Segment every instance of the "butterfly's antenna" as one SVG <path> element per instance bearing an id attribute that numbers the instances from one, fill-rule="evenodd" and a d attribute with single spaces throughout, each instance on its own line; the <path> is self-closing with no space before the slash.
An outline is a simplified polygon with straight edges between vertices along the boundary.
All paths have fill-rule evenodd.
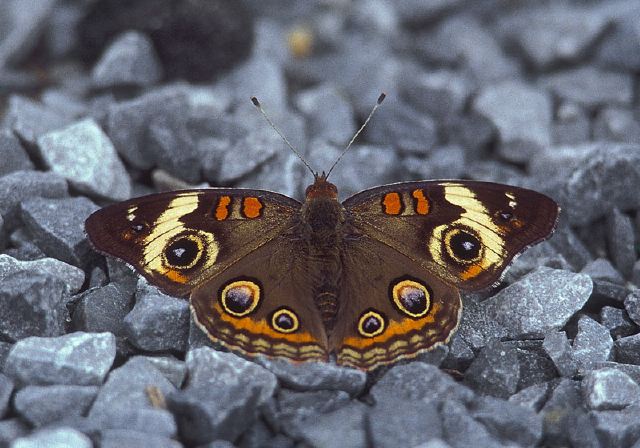
<path id="1" fill-rule="evenodd" d="M 250 98 L 254 105 L 259 111 L 263 116 L 272 128 L 282 139 L 287 145 L 298 157 L 303 163 L 311 172 L 316 177 L 316 172 L 312 169 L 308 163 L 303 157 L 293 146 L 275 124 L 271 120 L 266 113 L 262 107 L 258 99 L 254 96 Z"/>
<path id="2" fill-rule="evenodd" d="M 382 103 L 386 97 L 386 93 L 381 93 L 377 100 L 376 104 L 374 106 L 366 119 L 362 125 L 354 135 L 351 139 L 348 144 L 333 164 L 325 177 L 326 180 L 331 173 L 334 168 L 349 149 L 355 140 L 360 134 L 366 126 L 378 108 Z"/>

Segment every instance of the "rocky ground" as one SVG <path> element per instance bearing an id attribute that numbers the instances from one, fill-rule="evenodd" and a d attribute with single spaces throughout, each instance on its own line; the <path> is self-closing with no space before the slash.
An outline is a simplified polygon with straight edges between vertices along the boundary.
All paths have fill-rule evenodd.
<path id="1" fill-rule="evenodd" d="M 198 1 L 4 0 L 0 8 L 0 446 L 25 447 L 438 447 L 640 447 L 640 211 L 640 3 L 636 0 L 527 2 L 522 0 L 324 0 Z M 194 185 L 258 187 L 300 197 L 311 176 L 254 109 L 248 98 L 256 94 L 272 118 L 315 167 L 329 167 L 383 90 L 388 99 L 332 177 L 344 198 L 360 189 L 393 181 L 442 178 L 471 178 L 526 186 L 553 196 L 564 208 L 555 237 L 520 256 L 497 289 L 465 297 L 464 321 L 448 347 L 369 375 L 330 364 L 294 366 L 278 361 L 251 362 L 232 354 L 214 350 L 190 320 L 188 302 L 166 296 L 143 282 L 119 261 L 98 256 L 88 245 L 83 226 L 86 216 L 103 205 L 158 190 Z"/>

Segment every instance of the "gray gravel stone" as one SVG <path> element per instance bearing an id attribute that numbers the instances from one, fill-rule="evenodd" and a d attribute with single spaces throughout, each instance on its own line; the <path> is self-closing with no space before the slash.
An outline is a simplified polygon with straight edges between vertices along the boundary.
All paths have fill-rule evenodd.
<path id="1" fill-rule="evenodd" d="M 272 130 L 257 129 L 259 130 L 249 132 L 245 137 L 241 139 L 223 154 L 219 163 L 219 170 L 216 176 L 216 181 L 223 185 L 227 185 L 242 178 L 255 171 L 261 166 L 274 158 L 278 152 L 281 141 L 279 136 Z"/>
<path id="2" fill-rule="evenodd" d="M 585 245 L 571 228 L 567 226 L 563 226 L 556 230 L 553 236 L 549 241 L 549 244 L 553 246 L 571 265 L 576 270 L 580 270 L 592 260 L 591 254 Z"/>
<path id="3" fill-rule="evenodd" d="M 3 374 L 0 374 L 0 419 L 5 417 L 9 408 L 9 404 L 14 388 L 14 382 L 10 378 Z"/>
<path id="4" fill-rule="evenodd" d="M 640 386 L 630 377 L 621 371 L 611 368 L 606 368 L 589 372 L 584 378 L 582 382 L 582 391 L 586 404 L 590 409 L 598 411 L 609 410 L 621 410 L 632 404 L 636 404 L 640 403 Z"/>
<path id="5" fill-rule="evenodd" d="M 407 102 L 418 110 L 440 120 L 446 119 L 462 112 L 473 89 L 473 83 L 463 75 L 451 70 L 438 70 L 418 74 L 408 77 L 402 93 Z"/>
<path id="6" fill-rule="evenodd" d="M 414 176 L 418 179 L 455 179 L 463 177 L 465 161 L 465 149 L 457 145 L 449 145 L 451 146 L 438 147 L 431 150 L 427 156 L 409 156 L 402 159 L 402 169 L 410 176 Z"/>
<path id="7" fill-rule="evenodd" d="M 106 382 L 101 388 L 95 401 L 89 413 L 90 418 L 99 420 L 107 417 L 119 409 L 123 409 L 123 412 L 139 409 L 154 409 L 149 396 L 150 388 L 157 389 L 161 396 L 165 397 L 176 389 L 151 363 L 140 357 L 134 357 L 118 368 L 110 372 Z"/>
<path id="8" fill-rule="evenodd" d="M 449 350 L 446 357 L 439 366 L 444 369 L 456 370 L 461 371 L 465 371 L 471 363 L 475 357 L 475 354 L 471 347 L 458 332 L 456 333 L 449 344 Z"/>
<path id="9" fill-rule="evenodd" d="M 485 447 L 501 447 L 504 445 L 500 441 L 490 434 L 488 430 L 480 423 L 473 418 L 463 404 L 453 401 L 445 401 L 442 406 L 441 411 L 442 422 L 445 435 L 445 440 L 454 448 L 460 448 L 472 446 Z"/>
<path id="10" fill-rule="evenodd" d="M 630 277 L 636 260 L 636 243 L 634 231 L 634 226 L 631 217 L 621 212 L 617 209 L 613 209 L 612 213 L 607 216 L 608 238 L 608 246 L 611 257 L 619 271 L 626 277 Z"/>
<path id="11" fill-rule="evenodd" d="M 536 339 L 534 340 L 505 341 L 505 346 L 514 348 L 517 354 L 520 373 L 520 378 L 518 383 L 517 390 L 528 387 L 533 384 L 549 381 L 557 378 L 557 371 L 553 362 L 542 347 L 543 341 Z"/>
<path id="12" fill-rule="evenodd" d="M 0 178 L 0 213 L 3 217 L 6 229 L 12 229 L 19 221 L 18 210 L 19 212 L 19 204 L 26 199 L 37 197 L 54 198 L 60 198 L 68 196 L 68 190 L 66 181 L 61 177 L 53 173 L 46 173 L 35 171 L 16 171 Z"/>
<path id="13" fill-rule="evenodd" d="M 537 70 L 544 70 L 562 63 L 574 63 L 579 61 L 586 53 L 592 49 L 595 43 L 605 30 L 609 20 L 605 15 L 595 13 L 589 9 L 572 6 L 570 8 L 563 5 L 554 5 L 550 7 L 538 8 L 530 12 L 519 11 L 504 25 L 506 34 L 523 50 L 526 57 Z"/>
<path id="14" fill-rule="evenodd" d="M 551 143 L 552 104 L 550 95 L 544 91 L 520 82 L 508 81 L 495 85 L 491 85 L 480 91 L 473 104 L 473 108 L 475 112 L 488 118 L 497 129 L 500 141 L 499 146 L 499 153 L 509 161 L 518 162 L 525 162 Z"/>
<path id="15" fill-rule="evenodd" d="M 558 107 L 555 114 L 555 119 L 552 125 L 553 143 L 557 145 L 582 143 L 589 141 L 591 132 L 591 123 L 588 115 L 582 107 L 574 103 L 568 102 L 562 102 Z"/>
<path id="16" fill-rule="evenodd" d="M 615 448 L 621 448 L 630 446 L 640 438 L 640 406 L 634 405 L 626 408 L 622 411 L 594 411 L 590 413 L 591 420 L 591 424 L 594 428 L 603 446 Z"/>
<path id="17" fill-rule="evenodd" d="M 310 135 L 316 138 L 320 138 L 337 145 L 345 145 L 354 134 L 357 129 L 355 124 L 353 108 L 346 97 L 339 92 L 336 88 L 330 85 L 323 85 L 300 92 L 294 99 L 297 109 L 307 118 Z"/>
<path id="18" fill-rule="evenodd" d="M 497 322 L 494 315 L 487 313 L 486 305 L 485 301 L 480 301 L 478 297 L 470 296 L 466 296 L 463 300 L 464 310 L 462 317 L 456 336 L 463 340 L 469 348 L 476 352 L 483 348 L 491 338 L 505 338 L 507 334 L 507 330 Z M 465 348 L 461 347 L 461 354 L 464 358 L 467 356 Z M 471 358 L 475 358 L 475 353 Z"/>
<path id="19" fill-rule="evenodd" d="M 31 337 L 19 341 L 14 345 L 5 362 L 3 373 L 21 383 L 33 385 L 62 384 L 73 385 L 101 385 L 115 358 L 115 337 L 109 333 L 89 333 L 77 332 L 58 337 L 49 338 Z"/>
<path id="20" fill-rule="evenodd" d="M 130 86 L 143 87 L 152 85 L 158 82 L 162 76 L 162 67 L 155 52 L 152 41 L 144 34 L 134 31 L 128 31 L 116 37 L 112 43 L 108 46 L 94 67 L 91 74 L 93 85 L 99 88 L 104 88 L 122 86 Z"/>
<path id="21" fill-rule="evenodd" d="M 480 352 L 465 373 L 464 379 L 473 389 L 483 393 L 503 398 L 507 398 L 516 392 L 520 378 L 520 366 L 518 362 L 518 355 L 515 349 L 505 344 L 498 340 L 493 340 L 486 345 Z"/>
<path id="22" fill-rule="evenodd" d="M 594 140 L 613 141 L 640 144 L 640 125 L 636 119 L 634 111 L 628 109 L 618 108 L 607 108 L 599 112 L 594 124 Z"/>
<path id="23" fill-rule="evenodd" d="M 541 412 L 543 419 L 543 425 L 545 438 L 545 442 L 557 446 L 561 446 L 569 443 L 570 428 L 574 425 L 578 416 L 584 413 L 580 391 L 579 382 L 568 379 L 562 379 L 556 386 L 545 404 Z"/>
<path id="24" fill-rule="evenodd" d="M 508 401 L 517 404 L 522 407 L 538 412 L 540 411 L 554 385 L 552 381 L 534 384 L 519 391 L 510 397 Z"/>
<path id="25" fill-rule="evenodd" d="M 184 362 L 169 356 L 141 356 L 151 364 L 165 376 L 176 388 L 180 388 L 186 379 L 187 372 L 187 368 Z"/>
<path id="26" fill-rule="evenodd" d="M 30 170 L 35 167 L 29 158 L 25 150 L 16 136 L 8 130 L 0 130 L 0 157 L 3 161 L 0 167 L 0 177 L 11 172 L 25 170 Z"/>
<path id="27" fill-rule="evenodd" d="M 129 430 L 106 430 L 101 432 L 99 443 L 100 448 L 144 447 L 145 446 L 157 448 L 182 448 L 183 446 L 180 442 L 163 436 Z"/>
<path id="28" fill-rule="evenodd" d="M 499 435 L 501 439 L 505 439 L 514 442 L 520 446 L 538 446 L 543 436 L 543 426 L 541 416 L 537 414 L 535 410 L 511 402 L 489 397 L 481 397 L 475 402 L 470 414 L 480 422 L 493 434 Z"/>
<path id="29" fill-rule="evenodd" d="M 614 344 L 615 348 L 615 360 L 620 363 L 624 363 L 640 365 L 640 333 L 639 333 L 616 340 Z"/>
<path id="30" fill-rule="evenodd" d="M 635 324 L 640 325 L 640 290 L 635 289 L 627 295 L 624 301 L 624 305 L 626 312 L 627 310 L 628 315 Z"/>
<path id="31" fill-rule="evenodd" d="M 363 390 L 368 377 L 364 372 L 354 369 L 342 367 L 329 363 L 308 363 L 292 364 L 291 362 L 281 359 L 270 359 L 261 357 L 256 359 L 257 362 L 275 375 L 284 386 L 290 388 L 297 390 L 309 391 L 320 390 L 341 390 L 346 392 L 353 396 L 360 394 Z"/>
<path id="32" fill-rule="evenodd" d="M 159 408 L 123 407 L 117 406 L 113 409 L 106 409 L 98 415 L 92 417 L 93 422 L 99 427 L 101 432 L 108 430 L 126 430 L 153 435 L 165 437 L 175 437 L 177 434 L 177 425 L 174 417 L 168 410 Z"/>
<path id="33" fill-rule="evenodd" d="M 99 388 L 95 386 L 53 385 L 51 386 L 27 386 L 16 393 L 14 400 L 14 406 L 19 415 L 36 427 L 44 425 L 76 416 L 81 416 L 86 413 L 97 394 Z"/>
<path id="34" fill-rule="evenodd" d="M 563 377 L 572 377 L 577 373 L 578 365 L 573 356 L 572 348 L 567 337 L 566 332 L 562 331 L 548 333 L 544 339 L 543 346 L 544 350 L 552 360 L 559 374 Z"/>
<path id="35" fill-rule="evenodd" d="M 624 309 L 608 306 L 604 306 L 600 312 L 600 321 L 609 331 L 614 340 L 623 337 L 629 336 L 638 332 L 640 329 L 629 317 L 627 313 Z"/>
<path id="36" fill-rule="evenodd" d="M 44 429 L 32 433 L 28 436 L 19 438 L 12 442 L 10 448 L 66 448 L 70 447 L 79 448 L 92 448 L 93 445 L 89 437 L 74 429 L 66 427 L 60 427 L 56 428 Z"/>
<path id="37" fill-rule="evenodd" d="M 586 265 L 580 272 L 587 274 L 594 280 L 604 280 L 620 284 L 624 284 L 624 279 L 618 270 L 612 265 L 610 261 L 604 258 L 597 258 Z"/>
<path id="38" fill-rule="evenodd" d="M 629 74 L 600 70 L 593 67 L 581 67 L 544 76 L 541 80 L 541 84 L 562 99 L 578 103 L 590 109 L 605 105 L 615 105 L 626 106 L 631 104 L 633 99 L 633 81 Z"/>
<path id="39" fill-rule="evenodd" d="M 614 344 L 608 329 L 599 323 L 587 316 L 582 315 L 578 321 L 578 331 L 573 343 L 573 357 L 581 370 L 592 370 L 597 362 L 609 360 L 612 356 L 612 352 Z"/>
<path id="40" fill-rule="evenodd" d="M 472 112 L 461 116 L 454 116 L 449 118 L 443 125 L 443 130 L 448 136 L 451 144 L 458 144 L 467 149 L 467 155 L 475 155 L 483 152 L 490 146 L 495 137 L 496 131 L 494 127 L 490 121 L 481 115 Z"/>
<path id="41" fill-rule="evenodd" d="M 636 71 L 640 71 L 640 44 L 640 25 L 637 19 L 637 15 L 630 14 L 616 23 L 614 29 L 604 37 L 595 57 L 602 67 L 609 68 L 617 68 L 625 70 Z"/>
<path id="42" fill-rule="evenodd" d="M 392 400 L 377 403 L 368 414 L 368 420 L 369 436 L 373 446 L 389 448 L 402 446 L 407 447 L 414 447 L 426 442 L 430 439 L 441 438 L 443 434 L 442 423 L 435 403 L 416 401 Z"/>
<path id="43" fill-rule="evenodd" d="M 22 219 L 38 247 L 46 254 L 76 266 L 83 266 L 96 256 L 87 239 L 84 227 L 84 223 L 90 214 L 100 208 L 89 200 L 82 197 L 64 199 L 53 199 L 35 198 L 23 202 L 20 207 Z"/>
<path id="44" fill-rule="evenodd" d="M 634 265 L 632 272 L 631 282 L 637 287 L 640 288 L 640 258 Z"/>
<path id="45" fill-rule="evenodd" d="M 427 115 L 416 110 L 412 107 L 397 100 L 389 99 L 374 115 L 364 132 L 367 141 L 377 145 L 390 146 L 406 151 L 421 154 L 425 153 L 437 143 L 437 130 L 435 122 Z"/>
<path id="46" fill-rule="evenodd" d="M 107 136 L 93 119 L 85 119 L 62 129 L 50 132 L 38 138 L 39 155 L 46 166 L 54 172 L 59 174 L 68 180 L 70 184 L 83 193 L 117 201 L 128 199 L 131 194 L 131 183 L 124 166 L 120 160 L 113 145 Z"/>
<path id="47" fill-rule="evenodd" d="M 75 294 L 81 289 L 85 280 L 85 274 L 81 269 L 53 258 L 46 258 L 30 261 L 23 261 L 17 260 L 5 254 L 0 254 L 0 283 L 7 277 L 13 274 L 24 272 L 35 274 L 41 274 L 62 280 L 65 285 L 65 290 L 70 294 Z"/>
<path id="48" fill-rule="evenodd" d="M 60 111 L 52 109 L 25 97 L 17 95 L 12 95 L 9 99 L 2 121 L 2 127 L 7 128 L 11 130 L 24 140 L 32 144 L 36 143 L 37 138 L 51 131 L 62 128 L 72 122 L 74 117 L 60 113 Z"/>
<path id="49" fill-rule="evenodd" d="M 122 337 L 124 334 L 124 325 L 123 320 L 132 306 L 132 298 L 122 293 L 119 288 L 112 284 L 91 289 L 84 293 L 79 297 L 73 312 L 72 319 L 74 327 L 78 330 L 93 332 L 111 332 L 117 337 Z"/>
<path id="50" fill-rule="evenodd" d="M 206 346 L 188 351 L 186 359 L 189 374 L 186 386 L 183 390 L 169 395 L 167 401 L 170 410 L 176 415 L 180 432 L 189 444 L 203 444 L 218 439 L 234 441 L 254 422 L 257 416 L 257 409 L 272 396 L 277 386 L 277 381 L 274 375 L 256 364 L 245 360 L 233 354 L 218 352 Z"/>
<path id="51" fill-rule="evenodd" d="M 442 371 L 438 367 L 420 362 L 412 362 L 407 364 L 394 366 L 376 383 L 371 387 L 370 394 L 377 403 L 395 399 L 410 401 L 454 400 L 467 402 L 472 400 L 474 396 L 473 392 L 467 387 L 454 381 L 448 374 Z"/>
<path id="52" fill-rule="evenodd" d="M 18 418 L 10 418 L 12 419 L 0 420 L 0 443 L 3 446 L 9 446 L 10 443 L 21 437 L 26 436 L 30 432 L 30 428 L 24 423 L 22 419 Z"/>
<path id="53" fill-rule="evenodd" d="M 588 275 L 575 273 L 547 268 L 539 268 L 519 281 L 507 287 L 483 303 L 485 309 L 489 316 L 494 316 L 496 322 L 504 327 L 510 337 L 518 339 L 525 337 L 542 337 L 551 330 L 558 330 L 563 327 L 572 316 L 585 304 L 591 293 L 593 284 Z"/>
<path id="54" fill-rule="evenodd" d="M 367 408 L 364 404 L 354 401 L 348 405 L 337 410 L 329 413 L 317 415 L 312 421 L 305 421 L 305 424 L 297 428 L 299 432 L 302 440 L 311 446 L 320 446 L 324 447 L 337 446 L 348 448 L 365 448 L 367 446 L 367 439 L 365 429 Z"/>
<path id="55" fill-rule="evenodd" d="M 171 297 L 162 293 L 142 280 L 136 296 L 136 304 L 129 314 L 123 319 L 124 330 L 130 342 L 135 346 L 143 350 L 151 352 L 159 352 L 172 350 L 179 351 L 185 351 L 187 347 L 189 327 L 189 306 L 188 301 Z"/>

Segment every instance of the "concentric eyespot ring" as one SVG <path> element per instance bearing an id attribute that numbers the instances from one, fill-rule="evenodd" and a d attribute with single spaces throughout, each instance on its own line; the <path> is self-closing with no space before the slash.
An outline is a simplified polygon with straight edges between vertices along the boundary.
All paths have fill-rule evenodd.
<path id="1" fill-rule="evenodd" d="M 219 300 L 221 305 L 225 312 L 235 317 L 243 317 L 248 315 L 254 311 L 260 303 L 262 287 L 255 281 L 248 279 L 240 279 L 229 282 L 221 288 L 219 295 Z"/>
<path id="2" fill-rule="evenodd" d="M 182 233 L 171 239 L 162 252 L 162 261 L 165 267 L 182 270 L 186 270 L 194 267 L 201 259 L 205 251 L 205 246 L 203 238 L 196 233 Z"/>
<path id="3" fill-rule="evenodd" d="M 382 334 L 386 328 L 386 319 L 382 314 L 372 309 L 363 312 L 358 321 L 357 328 L 359 334 L 364 337 L 371 338 Z"/>
<path id="4" fill-rule="evenodd" d="M 444 246 L 448 255 L 455 261 L 461 264 L 468 264 L 477 262 L 482 260 L 484 251 L 484 247 L 481 240 L 476 231 L 466 227 L 454 227 L 446 230 L 443 239 Z"/>
<path id="5" fill-rule="evenodd" d="M 391 297 L 395 306 L 403 313 L 413 318 L 419 318 L 427 315 L 430 310 L 431 306 L 432 293 L 430 288 L 425 284 L 415 279 L 404 278 L 395 280 L 391 284 Z"/>
<path id="6" fill-rule="evenodd" d="M 299 320 L 296 314 L 291 310 L 285 307 L 281 307 L 272 313 L 270 321 L 272 328 L 279 332 L 287 334 L 295 332 L 299 329 Z"/>

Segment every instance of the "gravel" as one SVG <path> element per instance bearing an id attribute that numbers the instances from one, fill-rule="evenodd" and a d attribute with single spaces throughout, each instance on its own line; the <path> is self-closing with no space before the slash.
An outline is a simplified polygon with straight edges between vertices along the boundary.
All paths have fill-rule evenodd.
<path id="1" fill-rule="evenodd" d="M 19 0 L 6 0 L 0 7 L 0 161 L 0 447 L 73 446 L 238 447 L 349 446 L 415 446 L 419 448 L 537 446 L 626 447 L 640 445 L 640 146 L 639 103 L 640 6 L 636 0 L 593 2 L 469 2 L 461 0 L 367 0 L 344 2 L 190 0 L 148 0 L 42 1 L 27 8 Z M 187 300 L 162 294 L 121 261 L 95 253 L 87 240 L 83 221 L 99 207 L 168 188 L 235 187 L 272 190 L 301 200 L 313 177 L 249 101 L 256 95 L 267 114 L 315 171 L 328 170 L 367 117 L 382 91 L 388 97 L 331 174 L 341 200 L 363 189 L 400 181 L 443 178 L 485 180 L 532 188 L 553 197 L 563 209 L 554 236 L 517 258 L 498 284 L 481 291 L 464 291 L 460 327 L 446 347 L 366 373 L 330 363 L 292 364 L 280 359 L 249 359 L 215 345 L 194 325 Z M 434 219 L 446 215 L 437 199 L 432 198 Z"/>

